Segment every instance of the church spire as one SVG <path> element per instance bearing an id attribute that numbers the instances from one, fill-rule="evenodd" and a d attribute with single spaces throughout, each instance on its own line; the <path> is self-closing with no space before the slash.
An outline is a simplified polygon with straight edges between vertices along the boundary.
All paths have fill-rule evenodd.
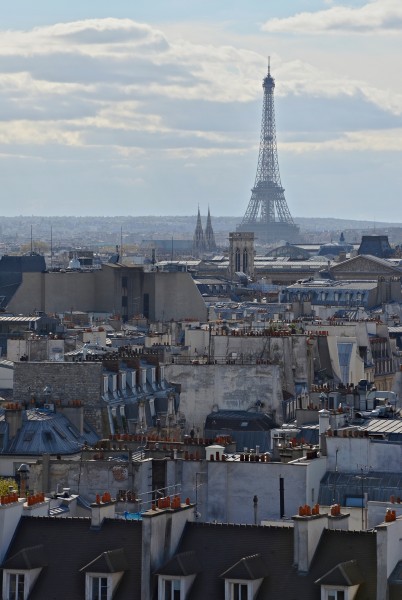
<path id="1" fill-rule="evenodd" d="M 193 240 L 193 251 L 194 255 L 198 256 L 202 254 L 205 250 L 206 245 L 201 220 L 200 209 L 198 205 L 198 212 L 196 228 L 194 233 Z"/>
<path id="2" fill-rule="evenodd" d="M 205 239 L 206 249 L 210 252 L 217 250 L 216 249 L 216 245 L 214 233 L 212 226 L 209 205 L 208 208 L 208 212 L 206 228 L 205 233 Z"/>

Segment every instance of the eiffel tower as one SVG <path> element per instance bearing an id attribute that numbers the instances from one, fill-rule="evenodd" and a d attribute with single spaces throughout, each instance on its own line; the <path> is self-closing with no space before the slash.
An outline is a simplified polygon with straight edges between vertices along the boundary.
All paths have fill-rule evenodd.
<path id="1" fill-rule="evenodd" d="M 280 177 L 277 149 L 274 103 L 274 95 L 275 81 L 270 72 L 270 63 L 268 59 L 268 72 L 262 84 L 264 90 L 260 144 L 256 178 L 249 203 L 241 224 L 237 227 L 237 231 L 253 232 L 260 243 L 269 243 L 280 240 L 295 242 L 299 237 L 299 228 L 294 222 L 287 205 Z"/>

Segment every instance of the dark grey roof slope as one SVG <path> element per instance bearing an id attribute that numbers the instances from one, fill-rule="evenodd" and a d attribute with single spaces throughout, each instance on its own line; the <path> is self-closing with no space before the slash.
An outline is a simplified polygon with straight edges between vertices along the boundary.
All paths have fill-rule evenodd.
<path id="1" fill-rule="evenodd" d="M 127 559 L 123 547 L 118 549 L 104 552 L 90 563 L 81 569 L 81 571 L 86 572 L 113 573 L 125 571 L 129 568 Z"/>
<path id="2" fill-rule="evenodd" d="M 8 569 L 29 570 L 46 566 L 47 564 L 43 544 L 30 547 L 24 548 L 4 562 L 3 567 Z"/>
<path id="3" fill-rule="evenodd" d="M 354 586 L 362 583 L 364 580 L 356 560 L 352 560 L 350 561 L 341 563 L 332 569 L 316 582 L 318 584 L 324 584 L 334 586 Z"/>
<path id="4" fill-rule="evenodd" d="M 260 587 L 256 600 L 264 600 L 268 598 L 277 598 L 283 600 L 320 600 L 321 596 L 320 586 L 314 583 L 338 565 L 341 556 L 344 563 L 357 559 L 364 581 L 360 586 L 355 600 L 376 600 L 376 536 L 374 532 L 352 532 L 324 530 L 316 551 L 310 570 L 307 574 L 299 575 L 293 565 L 293 527 L 263 527 L 247 525 L 187 523 L 178 552 L 195 550 L 201 566 L 201 571 L 197 576 L 193 584 L 189 600 L 199 600 L 224 598 L 224 580 L 220 576 L 244 558 L 252 554 L 260 554 L 262 563 L 267 565 L 267 572 Z"/>
<path id="5" fill-rule="evenodd" d="M 255 555 L 244 557 L 234 565 L 225 571 L 220 577 L 230 579 L 253 580 L 263 578 L 268 575 L 268 569 L 262 559 L 260 554 L 255 554 Z"/>
<path id="6" fill-rule="evenodd" d="M 272 429 L 275 424 L 271 417 L 267 414 L 262 412 L 227 410 L 220 410 L 207 415 L 205 427 L 207 429 L 228 429 L 244 431 L 266 431 Z"/>
<path id="7" fill-rule="evenodd" d="M 15 555 L 24 549 L 34 546 L 41 539 L 45 547 L 47 566 L 40 574 L 30 595 L 30 600 L 77 600 L 85 597 L 85 573 L 81 570 L 96 559 L 102 553 L 123 549 L 129 564 L 121 580 L 114 600 L 140 600 L 142 530 L 141 522 L 109 519 L 105 519 L 101 528 L 95 530 L 90 528 L 91 520 L 86 518 L 70 518 L 57 519 L 45 517 L 22 517 L 18 526 L 4 563 L 3 569 L 9 557 Z"/>
<path id="8" fill-rule="evenodd" d="M 402 596 L 402 561 L 399 561 L 392 572 L 389 578 L 389 600 L 399 600 Z"/>
<path id="9" fill-rule="evenodd" d="M 201 568 L 195 551 L 188 551 L 176 555 L 157 571 L 157 574 L 181 577 L 193 574 L 200 573 Z"/>
<path id="10" fill-rule="evenodd" d="M 0 279 L 4 273 L 15 272 L 41 272 L 46 269 L 46 265 L 44 256 L 36 254 L 29 254 L 27 255 L 22 255 L 18 256 L 10 255 L 3 255 L 0 260 Z"/>

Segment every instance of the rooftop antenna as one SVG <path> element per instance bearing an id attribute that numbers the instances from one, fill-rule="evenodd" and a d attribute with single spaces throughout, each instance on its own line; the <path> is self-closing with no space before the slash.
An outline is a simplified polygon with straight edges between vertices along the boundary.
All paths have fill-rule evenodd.
<path id="1" fill-rule="evenodd" d="M 268 56 L 268 75 L 270 75 L 270 56 Z"/>
<path id="2" fill-rule="evenodd" d="M 32 256 L 33 253 L 33 240 L 32 229 L 32 225 L 31 223 L 30 230 L 30 250 Z"/>
<path id="3" fill-rule="evenodd" d="M 172 234 L 171 247 L 171 262 L 173 262 L 173 236 Z"/>
<path id="4" fill-rule="evenodd" d="M 52 227 L 51 225 L 50 232 L 50 262 L 51 270 L 53 267 L 53 248 L 52 231 Z"/>
<path id="5" fill-rule="evenodd" d="M 120 245 L 120 261 L 122 264 L 123 254 L 123 230 L 122 226 L 121 226 Z"/>

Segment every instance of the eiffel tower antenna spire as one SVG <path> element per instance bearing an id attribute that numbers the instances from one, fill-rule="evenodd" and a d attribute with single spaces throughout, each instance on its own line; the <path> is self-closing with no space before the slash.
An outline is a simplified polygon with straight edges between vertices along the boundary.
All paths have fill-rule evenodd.
<path id="1" fill-rule="evenodd" d="M 268 65 L 267 74 L 263 81 L 263 88 L 264 92 L 259 154 L 258 159 L 256 177 L 250 200 L 241 224 L 236 230 L 254 232 L 257 239 L 262 243 L 268 243 L 280 240 L 295 241 L 298 237 L 299 229 L 294 223 L 285 199 L 284 190 L 281 183 L 277 150 L 274 102 L 274 95 L 275 81 L 270 72 L 270 57 L 268 57 Z"/>

